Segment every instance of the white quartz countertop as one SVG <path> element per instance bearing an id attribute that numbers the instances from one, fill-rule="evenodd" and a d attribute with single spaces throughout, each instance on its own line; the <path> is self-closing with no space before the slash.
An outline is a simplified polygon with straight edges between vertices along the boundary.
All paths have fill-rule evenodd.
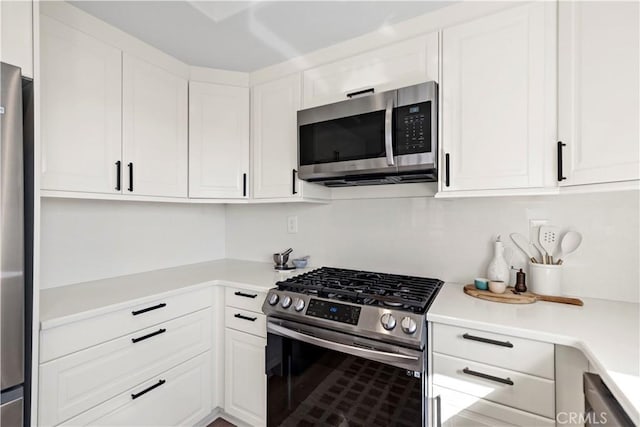
<path id="1" fill-rule="evenodd" d="M 640 304 L 607 300 L 583 298 L 584 307 L 556 303 L 540 302 L 529 304 L 505 304 L 482 300 L 463 294 L 462 285 L 449 283 L 444 285 L 427 314 L 427 321 L 483 330 L 573 347 L 581 350 L 594 368 L 635 423 L 640 425 Z"/>
<path id="2" fill-rule="evenodd" d="M 276 271 L 271 263 L 234 260 L 225 259 L 111 278 L 47 289 L 40 291 L 40 328 L 47 329 L 115 309 L 122 305 L 135 301 L 184 291 L 188 287 L 192 288 L 215 285 L 237 286 L 257 291 L 265 291 L 275 286 L 276 282 L 310 270 L 311 269 L 300 269 L 285 271 Z"/>

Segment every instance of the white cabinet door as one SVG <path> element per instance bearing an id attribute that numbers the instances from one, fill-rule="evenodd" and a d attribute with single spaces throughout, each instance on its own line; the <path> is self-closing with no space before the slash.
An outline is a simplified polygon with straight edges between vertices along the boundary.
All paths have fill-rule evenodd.
<path id="1" fill-rule="evenodd" d="M 436 406 L 432 412 L 435 416 L 434 425 L 438 425 L 438 418 L 442 427 L 490 427 L 519 426 L 528 427 L 535 426 L 540 427 L 545 426 L 550 427 L 555 426 L 554 420 L 483 400 L 476 397 L 438 386 L 434 386 L 434 405 Z"/>
<path id="2" fill-rule="evenodd" d="M 1 42 L 0 53 L 1 61 L 21 68 L 23 76 L 33 78 L 33 4 L 31 0 L 23 0 L 19 1 L 11 0 L 3 0 L 0 4 L 1 25 L 0 23 L 1 34 L 0 38 Z"/>
<path id="3" fill-rule="evenodd" d="M 190 82 L 189 89 L 189 196 L 196 198 L 242 198 L 248 196 L 249 148 L 249 88 L 244 88 L 196 82 Z"/>
<path id="4" fill-rule="evenodd" d="M 434 32 L 429 34 L 397 43 L 304 71 L 303 75 L 304 99 L 304 108 L 327 104 L 348 99 L 348 95 L 360 91 L 374 89 L 376 93 L 433 80 L 438 81 L 438 33 Z"/>
<path id="5" fill-rule="evenodd" d="M 123 58 L 123 150 L 124 194 L 131 194 L 153 196 L 187 197 L 188 165 L 188 81 L 159 67 L 124 53 Z"/>
<path id="6" fill-rule="evenodd" d="M 106 193 L 119 193 L 117 186 L 117 163 L 121 157 L 121 51 L 42 14 L 41 19 L 41 105 L 42 176 L 41 189 Z"/>
<path id="7" fill-rule="evenodd" d="M 442 133 L 441 178 L 443 191 L 542 187 L 544 183 L 544 144 L 554 144 L 553 140 L 545 141 L 545 108 L 553 108 L 556 100 L 545 97 L 546 89 L 551 82 L 545 81 L 546 62 L 555 60 L 555 49 L 545 49 L 545 39 L 555 32 L 555 21 L 545 8 L 556 8 L 553 4 L 537 3 L 518 7 L 443 30 L 442 54 L 443 67 L 441 88 L 442 110 Z M 447 183 L 447 162 L 449 179 Z"/>
<path id="8" fill-rule="evenodd" d="M 205 352 L 163 373 L 143 382 L 121 394 L 59 425 L 62 426 L 103 426 L 107 427 L 120 426 L 125 427 L 140 426 L 191 426 L 196 425 L 210 414 L 212 408 L 211 375 L 211 354 Z"/>
<path id="9" fill-rule="evenodd" d="M 266 392 L 265 355 L 266 339 L 226 328 L 225 336 L 225 412 L 253 426 L 264 426 L 266 422 Z"/>
<path id="10" fill-rule="evenodd" d="M 259 85 L 253 86 L 252 107 L 252 113 L 253 198 L 278 198 L 299 196 L 300 184 L 297 179 L 297 112 L 301 107 L 300 90 L 301 83 L 300 74 L 294 74 L 278 80 Z"/>
<path id="11" fill-rule="evenodd" d="M 561 180 L 561 185 L 571 185 L 633 180 L 640 178 L 639 87 L 639 69 L 640 47 L 639 19 L 640 7 L 639 2 L 569 2 L 561 1 L 559 8 L 559 140 L 566 144 L 563 151 L 563 174 L 567 180 Z"/>

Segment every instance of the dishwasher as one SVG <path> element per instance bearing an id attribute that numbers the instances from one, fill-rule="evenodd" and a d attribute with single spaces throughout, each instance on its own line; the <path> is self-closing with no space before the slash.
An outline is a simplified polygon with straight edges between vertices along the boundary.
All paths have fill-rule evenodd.
<path id="1" fill-rule="evenodd" d="M 599 426 L 634 427 L 635 425 L 598 375 L 590 373 L 584 373 L 585 419 L 585 427 L 592 427 Z"/>

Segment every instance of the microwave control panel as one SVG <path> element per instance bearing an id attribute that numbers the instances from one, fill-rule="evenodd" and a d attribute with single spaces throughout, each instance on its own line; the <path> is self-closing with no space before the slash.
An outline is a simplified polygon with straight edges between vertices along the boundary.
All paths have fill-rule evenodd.
<path id="1" fill-rule="evenodd" d="M 430 117 L 431 107 L 430 102 L 425 102 L 395 108 L 396 118 L 395 151 L 397 155 L 431 152 L 431 115 Z"/>

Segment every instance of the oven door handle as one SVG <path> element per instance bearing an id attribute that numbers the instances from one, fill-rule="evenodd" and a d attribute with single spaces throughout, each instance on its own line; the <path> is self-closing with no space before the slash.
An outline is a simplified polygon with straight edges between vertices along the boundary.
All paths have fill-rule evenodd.
<path id="1" fill-rule="evenodd" d="M 385 146 L 387 165 L 392 166 L 394 165 L 393 138 L 393 104 L 393 99 L 388 99 L 385 114 Z"/>
<path id="2" fill-rule="evenodd" d="M 278 325 L 272 323 L 268 323 L 267 328 L 268 332 L 278 335 L 315 345 L 325 348 L 350 354 L 355 356 L 372 359 L 377 361 L 391 363 L 411 363 L 416 362 L 420 359 L 417 357 L 403 354 L 386 352 L 377 350 L 354 346 L 328 340 L 309 335 Z"/>

